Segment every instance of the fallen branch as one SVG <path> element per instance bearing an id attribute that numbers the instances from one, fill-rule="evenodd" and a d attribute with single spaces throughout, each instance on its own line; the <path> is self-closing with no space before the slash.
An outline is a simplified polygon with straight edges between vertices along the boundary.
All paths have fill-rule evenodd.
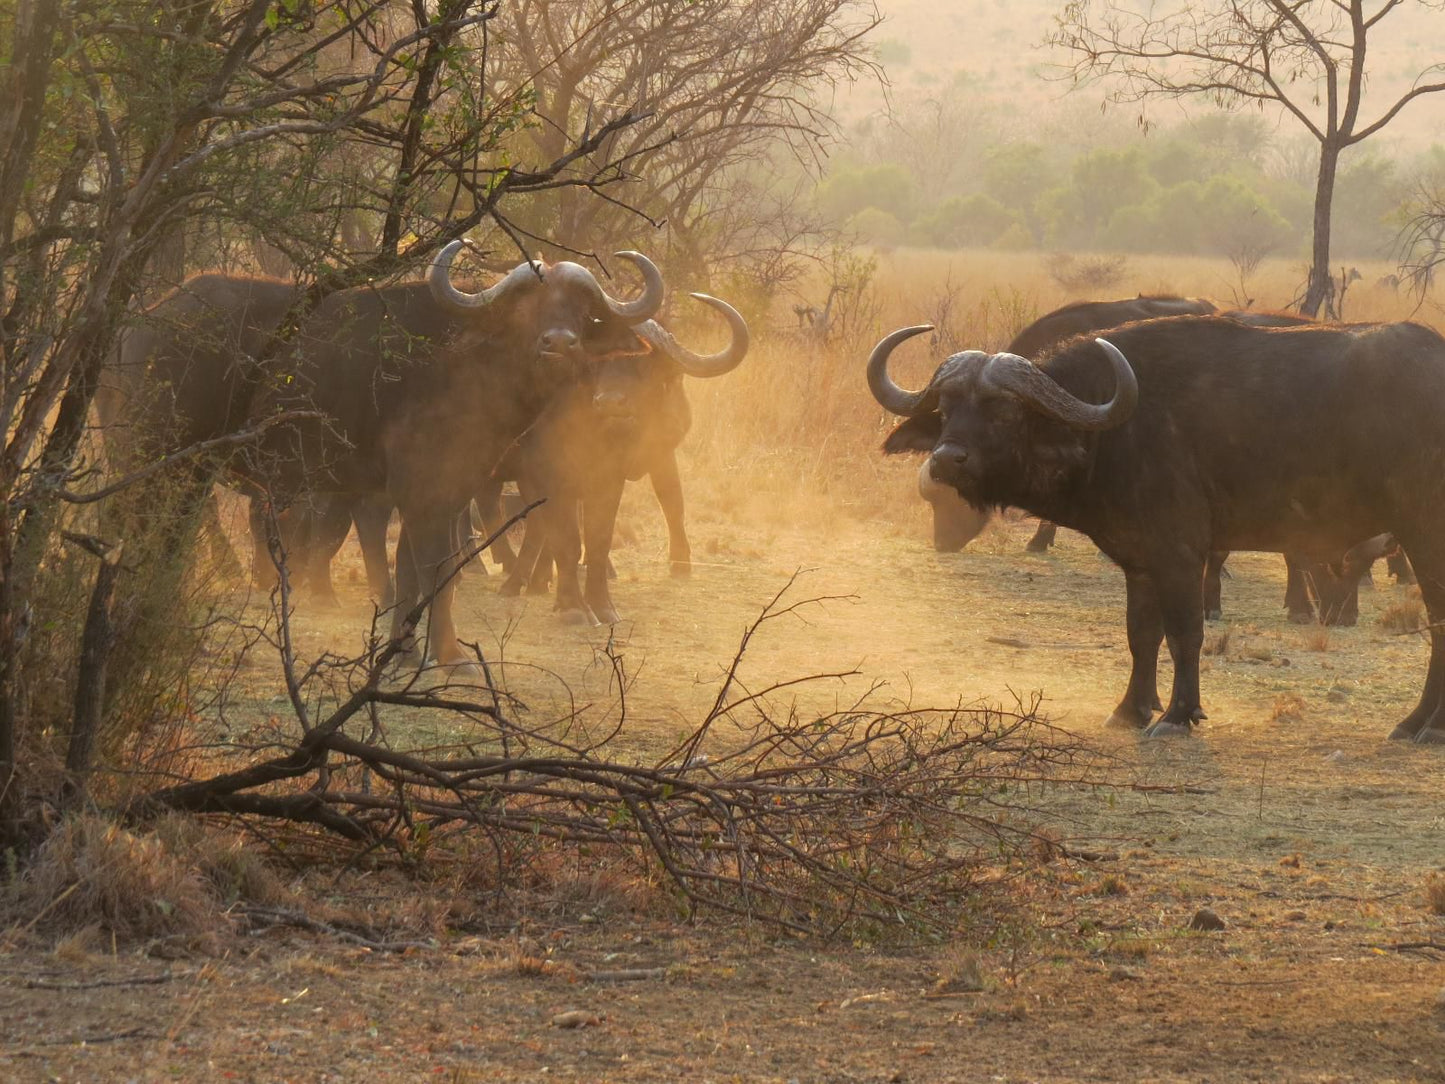
<path id="1" fill-rule="evenodd" d="M 257 920 L 266 924 L 253 927 L 253 934 L 283 926 L 325 934 L 340 940 L 360 945 L 374 951 L 389 952 L 402 952 L 418 949 L 434 949 L 438 945 L 432 941 L 385 941 L 376 936 L 374 931 L 368 930 L 369 937 L 335 925 L 322 922 L 297 911 L 248 905 L 241 905 L 236 911 L 250 921 Z"/>

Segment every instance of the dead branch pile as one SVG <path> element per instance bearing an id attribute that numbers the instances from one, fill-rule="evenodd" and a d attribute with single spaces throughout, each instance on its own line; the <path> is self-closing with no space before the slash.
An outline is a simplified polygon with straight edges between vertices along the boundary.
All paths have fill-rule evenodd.
<path id="1" fill-rule="evenodd" d="M 616 746 L 621 723 L 598 740 L 574 740 L 573 729 L 526 725 L 524 709 L 498 689 L 476 685 L 388 685 L 382 679 L 395 644 L 348 664 L 361 680 L 325 720 L 308 724 L 298 691 L 319 669 L 290 681 L 304 732 L 286 754 L 224 775 L 155 792 L 130 808 L 138 818 L 162 809 L 271 816 L 318 824 L 367 848 L 386 844 L 406 853 L 447 833 L 482 830 L 494 844 L 500 881 L 516 883 L 544 847 L 564 847 L 622 858 L 670 885 L 682 911 L 713 909 L 808 933 L 828 933 L 860 925 L 933 931 L 952 927 L 983 885 L 1005 878 L 1032 839 L 1029 791 L 1056 778 L 1078 750 L 1030 707 L 871 710 L 877 687 L 851 709 L 813 717 L 779 701 L 802 683 L 845 675 L 814 675 L 748 691 L 738 677 L 751 640 L 764 625 L 821 599 L 785 602 L 792 580 L 747 630 L 707 718 L 665 758 L 652 765 L 627 762 Z M 477 728 L 465 749 L 410 751 L 394 747 L 376 721 L 380 708 L 456 712 Z M 609 652 L 624 706 L 626 681 L 622 658 Z M 352 723 L 371 725 L 366 738 L 347 731 Z"/>

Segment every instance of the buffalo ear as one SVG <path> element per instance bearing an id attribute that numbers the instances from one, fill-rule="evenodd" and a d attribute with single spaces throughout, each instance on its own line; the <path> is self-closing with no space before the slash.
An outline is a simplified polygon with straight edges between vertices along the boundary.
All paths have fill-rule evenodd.
<path id="1" fill-rule="evenodd" d="M 883 451 L 889 455 L 909 452 L 931 452 L 937 445 L 941 437 L 942 425 L 940 412 L 933 410 L 906 419 L 889 434 L 883 445 Z"/>

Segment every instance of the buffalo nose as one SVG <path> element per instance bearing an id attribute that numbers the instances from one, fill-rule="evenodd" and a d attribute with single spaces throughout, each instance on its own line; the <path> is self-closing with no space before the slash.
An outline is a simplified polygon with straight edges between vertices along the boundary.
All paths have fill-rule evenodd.
<path id="1" fill-rule="evenodd" d="M 625 395 L 617 391 L 598 391 L 594 396 L 593 403 L 595 408 L 601 413 L 608 416 L 619 416 L 626 413 L 627 399 Z"/>
<path id="2" fill-rule="evenodd" d="M 946 446 L 933 451 L 931 458 L 931 467 L 930 472 L 936 480 L 943 480 L 951 473 L 955 473 L 964 469 L 968 459 L 968 454 L 966 450 L 953 446 Z"/>
<path id="3" fill-rule="evenodd" d="M 546 353 L 562 353 L 570 351 L 576 347 L 579 341 L 578 335 L 570 330 L 558 329 L 545 332 L 539 337 L 539 351 Z"/>

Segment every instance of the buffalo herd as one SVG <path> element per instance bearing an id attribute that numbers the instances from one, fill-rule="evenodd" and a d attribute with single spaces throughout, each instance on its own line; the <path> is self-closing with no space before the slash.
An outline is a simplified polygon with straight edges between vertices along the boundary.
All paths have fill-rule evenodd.
<path id="1" fill-rule="evenodd" d="M 677 450 L 692 420 L 683 379 L 719 377 L 739 365 L 750 347 L 747 324 L 730 304 L 702 294 L 691 295 L 726 324 L 730 342 L 713 355 L 688 350 L 660 321 L 666 287 L 660 270 L 641 253 L 619 252 L 642 280 L 635 298 L 618 300 L 580 263 L 526 261 L 476 293 L 452 281 L 456 241 L 436 255 L 424 280 L 336 291 L 308 310 L 298 285 L 215 272 L 194 277 L 135 319 L 112 358 L 98 404 L 112 460 L 123 465 L 255 427 L 254 441 L 219 458 L 189 460 L 180 482 L 193 508 L 204 508 L 218 476 L 251 497 L 256 576 L 285 572 L 324 600 L 332 594 L 329 561 L 354 525 L 374 596 L 390 611 L 391 633 L 420 663 L 466 664 L 451 611 L 456 576 L 470 545 L 474 509 L 506 569 L 503 594 L 538 588 L 556 574 L 556 607 L 569 620 L 609 624 L 619 620 L 608 582 L 613 531 L 624 483 L 649 476 L 667 521 L 673 573 L 690 568 Z M 1381 556 L 1402 579 L 1414 569 L 1431 622 L 1431 655 L 1421 700 L 1391 737 L 1445 743 L 1445 643 L 1434 626 L 1445 609 L 1445 473 L 1445 340 L 1417 324 L 1317 324 L 1289 315 L 1218 311 L 1209 301 L 1169 296 L 1073 304 L 1031 323 L 999 354 L 968 350 L 943 359 L 924 388 L 905 390 L 888 373 L 891 352 L 929 326 L 906 327 L 883 338 L 867 361 L 867 384 L 878 404 L 903 419 L 884 442 L 886 453 L 924 453 L 918 492 L 930 503 L 937 549 L 962 549 L 998 510 L 1016 508 L 1041 520 L 1030 550 L 1046 549 L 1058 525 L 1082 532 L 1124 571 L 1131 678 L 1109 721 L 1156 735 L 1187 732 L 1203 716 L 1198 669 L 1205 619 L 1220 615 L 1220 571 L 1231 549 L 1284 553 L 1290 619 L 1355 622 L 1357 584 Z M 505 484 L 531 509 L 516 553 L 498 530 Z M 1161 642 L 1169 646 L 1174 686 L 1165 706 L 1155 684 Z M 425 641 L 417 644 L 409 617 L 429 603 Z M 392 576 L 386 537 L 394 513 L 401 523 Z"/>

